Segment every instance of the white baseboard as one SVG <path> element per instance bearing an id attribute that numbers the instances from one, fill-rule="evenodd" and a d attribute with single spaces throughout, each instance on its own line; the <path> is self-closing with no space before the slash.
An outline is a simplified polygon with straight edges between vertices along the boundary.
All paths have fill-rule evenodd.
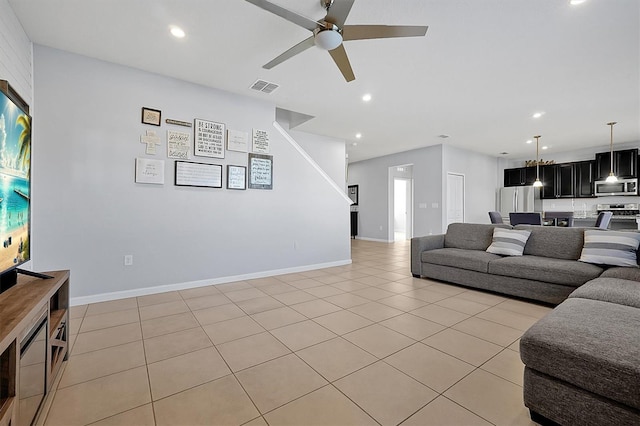
<path id="1" fill-rule="evenodd" d="M 346 260 L 288 268 L 224 277 L 194 281 L 142 288 L 105 293 L 87 296 L 73 297 L 70 298 L 70 305 L 74 306 L 115 300 L 173 291 L 191 289 L 205 286 L 223 284 L 233 282 L 267 277 L 308 271 L 347 265 L 352 263 L 351 259 Z"/>

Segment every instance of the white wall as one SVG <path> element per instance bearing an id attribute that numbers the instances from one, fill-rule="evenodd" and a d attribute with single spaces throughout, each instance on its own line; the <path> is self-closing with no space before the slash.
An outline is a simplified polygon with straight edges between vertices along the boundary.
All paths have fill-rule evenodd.
<path id="1" fill-rule="evenodd" d="M 34 49 L 34 83 L 38 113 L 33 132 L 33 208 L 38 219 L 33 224 L 33 255 L 35 270 L 72 269 L 71 295 L 77 302 L 109 297 L 149 292 L 176 287 L 209 283 L 350 262 L 348 204 L 272 126 L 275 115 L 275 106 L 228 93 L 36 45 Z M 225 123 L 228 128 L 250 132 L 253 127 L 269 131 L 274 162 L 274 189 L 238 191 L 220 189 L 177 187 L 173 185 L 173 160 L 166 159 L 166 129 L 184 129 L 164 124 L 159 128 L 140 124 L 141 106 L 161 109 L 163 117 L 189 121 L 199 118 Z M 134 161 L 135 157 L 152 157 L 165 160 L 165 185 L 159 186 L 134 184 Z M 157 130 L 163 141 L 156 156 L 147 156 L 138 138 L 148 129 Z M 220 160 L 192 157 L 192 161 L 220 164 L 247 165 L 247 154 L 227 152 L 227 158 Z M 334 161 L 344 170 L 344 152 L 335 148 Z M 122 263 L 124 254 L 134 255 L 134 265 L 125 267 Z"/>
<path id="2" fill-rule="evenodd" d="M 414 225 L 413 236 L 443 233 L 446 227 L 446 172 L 465 174 L 465 222 L 489 223 L 488 211 L 494 210 L 496 189 L 501 184 L 498 178 L 499 158 L 443 145 L 438 145 L 349 164 L 349 185 L 359 184 L 359 238 L 390 241 L 388 208 L 393 199 L 389 197 L 389 186 L 393 181 L 389 174 L 389 167 L 409 164 L 413 165 L 414 197 L 413 221 Z"/>
<path id="3" fill-rule="evenodd" d="M 10 84 L 27 103 L 31 106 L 33 101 L 32 82 L 32 45 L 7 0 L 0 0 L 0 79 L 7 80 Z"/>
<path id="4" fill-rule="evenodd" d="M 386 241 L 390 241 L 389 220 L 389 167 L 404 165 L 413 165 L 414 190 L 413 236 L 442 233 L 442 146 L 438 145 L 349 164 L 348 185 L 359 185 L 359 231 L 358 238 Z M 431 207 L 435 203 L 438 207 Z"/>
<path id="5" fill-rule="evenodd" d="M 461 174 L 465 176 L 465 223 L 490 223 L 488 213 L 495 209 L 496 189 L 501 186 L 503 180 L 497 180 L 496 171 L 498 167 L 498 158 L 449 146 L 444 144 L 443 149 L 443 204 L 446 204 L 446 174 L 451 173 Z M 445 205 L 443 209 L 443 223 L 446 223 L 446 214 L 447 210 Z"/>
<path id="6" fill-rule="evenodd" d="M 298 143 L 314 160 L 333 181 L 341 188 L 346 191 L 345 160 L 346 156 L 346 148 L 344 140 L 339 140 L 325 136 L 316 135 L 288 129 L 288 132 Z M 337 158 L 342 158 L 344 161 L 336 161 Z M 282 126 L 286 129 L 288 127 Z"/>

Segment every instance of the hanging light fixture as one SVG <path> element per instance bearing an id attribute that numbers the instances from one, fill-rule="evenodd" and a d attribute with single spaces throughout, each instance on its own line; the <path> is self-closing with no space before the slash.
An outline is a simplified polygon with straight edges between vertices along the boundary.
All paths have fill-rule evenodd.
<path id="1" fill-rule="evenodd" d="M 610 122 L 606 124 L 609 125 L 611 129 L 610 146 L 610 173 L 608 177 L 606 178 L 606 182 L 612 183 L 617 182 L 617 178 L 614 173 L 614 167 L 613 146 L 613 126 L 618 123 L 616 122 Z"/>
<path id="2" fill-rule="evenodd" d="M 536 140 L 536 179 L 534 183 L 533 182 L 533 187 L 543 187 L 542 183 L 539 178 L 539 141 L 540 135 L 533 136 Z"/>

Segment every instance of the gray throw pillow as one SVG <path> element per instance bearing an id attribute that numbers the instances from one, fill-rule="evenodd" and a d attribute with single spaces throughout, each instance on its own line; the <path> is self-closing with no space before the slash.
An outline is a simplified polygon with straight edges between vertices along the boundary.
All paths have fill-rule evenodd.
<path id="1" fill-rule="evenodd" d="M 487 252 L 495 254 L 510 256 L 522 256 L 527 241 L 531 233 L 530 231 L 522 230 L 516 230 L 500 228 L 495 228 L 494 230 L 492 243 L 486 250 Z"/>
<path id="2" fill-rule="evenodd" d="M 640 234 L 633 232 L 599 231 L 597 230 L 586 230 L 584 236 L 584 246 L 579 260 L 583 262 L 598 264 L 603 264 L 617 266 L 638 267 L 636 252 L 640 243 Z"/>

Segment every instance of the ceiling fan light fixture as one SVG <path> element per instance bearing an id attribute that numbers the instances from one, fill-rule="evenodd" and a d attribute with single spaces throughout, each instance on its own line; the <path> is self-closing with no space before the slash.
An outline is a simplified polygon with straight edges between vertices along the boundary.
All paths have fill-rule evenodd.
<path id="1" fill-rule="evenodd" d="M 341 34 L 337 30 L 331 29 L 323 29 L 315 34 L 314 38 L 316 46 L 324 50 L 330 51 L 335 49 L 341 45 L 343 40 Z"/>

